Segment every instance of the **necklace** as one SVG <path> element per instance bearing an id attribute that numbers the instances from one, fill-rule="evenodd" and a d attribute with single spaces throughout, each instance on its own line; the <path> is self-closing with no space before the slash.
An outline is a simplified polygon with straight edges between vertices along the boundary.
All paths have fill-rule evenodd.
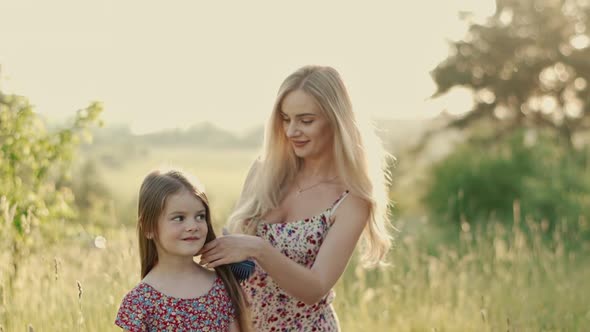
<path id="1" fill-rule="evenodd" d="M 328 179 L 322 180 L 311 185 L 303 188 L 299 185 L 298 181 L 295 181 L 297 188 L 298 189 L 296 193 L 297 196 L 301 194 L 303 192 L 313 188 L 323 183 L 326 183 L 332 181 L 338 177 L 339 176 L 335 176 L 333 177 Z"/>

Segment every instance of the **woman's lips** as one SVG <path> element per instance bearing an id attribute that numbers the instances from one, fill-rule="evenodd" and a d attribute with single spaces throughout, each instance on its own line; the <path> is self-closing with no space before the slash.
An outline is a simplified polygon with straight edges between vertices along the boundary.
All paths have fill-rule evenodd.
<path id="1" fill-rule="evenodd" d="M 296 147 L 300 148 L 302 147 L 310 141 L 292 141 L 292 144 Z"/>

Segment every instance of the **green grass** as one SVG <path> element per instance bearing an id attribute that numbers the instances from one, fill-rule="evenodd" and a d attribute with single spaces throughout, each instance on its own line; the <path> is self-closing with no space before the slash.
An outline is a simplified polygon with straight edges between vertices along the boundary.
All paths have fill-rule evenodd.
<path id="1" fill-rule="evenodd" d="M 401 231 L 388 260 L 391 266 L 370 270 L 361 269 L 355 257 L 336 286 L 336 299 L 334 304 L 344 331 L 582 331 L 590 325 L 590 306 L 587 299 L 590 289 L 587 279 L 590 271 L 588 242 L 578 246 L 577 251 L 568 251 L 566 244 L 577 230 L 573 227 L 545 231 L 533 224 L 514 228 L 491 223 L 485 228 L 472 227 L 468 230 L 443 230 L 424 220 L 398 221 Z M 124 294 L 139 281 L 139 265 L 133 220 L 117 220 L 101 234 L 108 240 L 106 249 L 98 249 L 91 246 L 92 235 L 83 232 L 55 245 L 47 247 L 19 263 L 20 275 L 12 291 L 6 289 L 5 277 L 7 257 L 0 254 L 0 279 L 3 283 L 0 299 L 0 323 L 5 331 L 25 331 L 29 325 L 36 331 L 118 331 L 113 322 L 120 300 Z M 199 150 L 178 149 L 174 150 L 152 150 L 146 155 L 125 163 L 120 168 L 103 168 L 102 177 L 115 192 L 117 199 L 132 202 L 140 182 L 147 171 L 165 160 L 192 172 L 208 186 L 218 227 L 222 224 L 237 196 L 246 172 L 255 155 L 255 151 L 237 151 L 233 153 Z M 85 229 L 78 224 L 68 226 L 74 229 Z M 455 237 L 457 241 L 440 241 Z"/>

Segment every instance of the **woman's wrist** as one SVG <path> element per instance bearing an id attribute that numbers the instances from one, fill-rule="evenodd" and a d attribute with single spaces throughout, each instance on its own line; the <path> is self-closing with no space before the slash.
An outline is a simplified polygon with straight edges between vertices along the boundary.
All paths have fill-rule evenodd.
<path id="1" fill-rule="evenodd" d="M 268 244 L 265 240 L 257 236 L 253 236 L 254 238 L 252 250 L 251 255 L 252 258 L 258 261 L 262 258 L 262 255 L 265 251 L 265 249 Z"/>

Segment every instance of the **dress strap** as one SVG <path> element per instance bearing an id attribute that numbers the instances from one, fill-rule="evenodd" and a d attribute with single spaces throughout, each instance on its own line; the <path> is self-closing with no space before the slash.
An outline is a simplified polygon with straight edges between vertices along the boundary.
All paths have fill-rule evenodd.
<path id="1" fill-rule="evenodd" d="M 346 190 L 345 192 L 341 194 L 339 198 L 335 201 L 330 209 L 329 213 L 329 217 L 331 218 L 338 207 L 344 199 L 348 196 L 349 192 L 349 190 Z"/>

